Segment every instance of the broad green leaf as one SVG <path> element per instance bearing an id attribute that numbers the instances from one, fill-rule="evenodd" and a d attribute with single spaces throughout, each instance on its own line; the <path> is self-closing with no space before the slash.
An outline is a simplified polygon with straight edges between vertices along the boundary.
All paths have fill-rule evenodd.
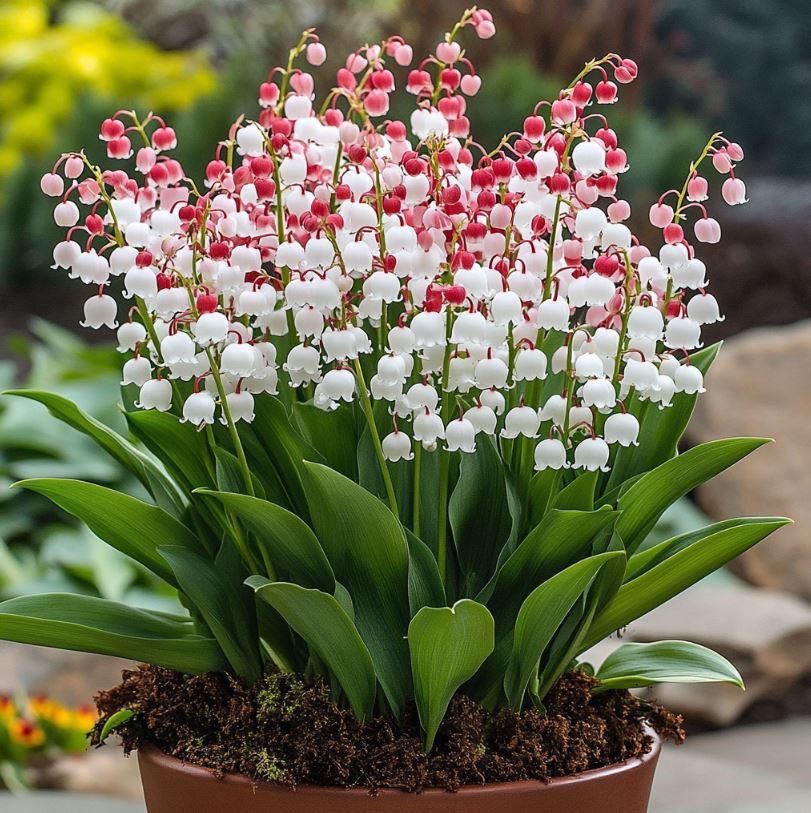
<path id="1" fill-rule="evenodd" d="M 680 497 L 732 465 L 769 441 L 761 438 L 733 438 L 711 441 L 697 446 L 663 463 L 642 477 L 620 496 L 617 506 L 621 513 L 616 526 L 631 554 L 638 548 L 666 509 Z"/>
<path id="2" fill-rule="evenodd" d="M 738 671 L 727 659 L 712 650 L 698 644 L 684 641 L 668 640 L 651 643 L 628 643 L 621 646 L 607 657 L 595 675 L 600 682 L 597 692 L 615 689 L 627 689 L 644 687 L 665 682 L 680 683 L 719 682 L 732 683 L 743 689 L 744 683 Z"/>
<path id="3" fill-rule="evenodd" d="M 238 459 L 234 454 L 216 445 L 213 451 L 215 462 L 216 480 L 219 491 L 242 494 L 246 491 L 246 481 Z M 264 487 L 252 471 L 250 475 L 255 495 L 261 499 L 265 498 Z"/>
<path id="4" fill-rule="evenodd" d="M 656 404 L 636 401 L 632 410 L 640 421 L 639 446 L 619 447 L 611 463 L 611 469 L 601 492 L 608 492 L 634 476 L 652 469 L 674 456 L 679 442 L 691 418 L 698 398 L 698 394 L 676 393 L 671 406 L 660 410 Z M 722 343 L 718 342 L 691 355 L 691 363 L 705 375 L 720 351 Z"/>
<path id="5" fill-rule="evenodd" d="M 246 582 L 263 599 L 268 602 L 307 643 L 335 677 L 346 695 L 350 705 L 358 718 L 363 719 L 372 714 L 376 692 L 375 670 L 370 653 L 352 621 L 335 597 L 319 590 L 305 588 L 295 584 L 280 582 L 271 582 L 261 576 L 252 576 Z"/>
<path id="6" fill-rule="evenodd" d="M 388 508 L 367 490 L 325 466 L 308 462 L 304 464 L 310 512 L 317 536 L 338 580 L 348 589 L 354 603 L 356 625 L 373 658 L 379 682 L 394 713 L 402 711 L 411 689 L 408 649 L 405 637 L 410 617 L 408 599 L 408 549 L 403 528 Z"/>
<path id="7" fill-rule="evenodd" d="M 781 527 L 792 521 L 785 518 L 761 518 L 744 525 L 727 528 L 700 539 L 621 587 L 615 596 L 595 619 L 580 651 L 584 651 L 615 631 L 625 626 L 673 597 L 730 561 Z"/>
<path id="8" fill-rule="evenodd" d="M 409 625 L 408 638 L 415 695 L 420 721 L 426 737 L 426 750 L 430 751 L 433 746 L 436 733 L 452 697 L 459 687 L 473 676 L 494 648 L 494 623 L 492 614 L 482 605 L 467 598 L 455 603 L 453 607 L 432 608 L 424 607 L 416 614 Z"/>
<path id="9" fill-rule="evenodd" d="M 52 416 L 88 436 L 115 460 L 134 475 L 150 492 L 155 479 L 171 494 L 176 494 L 176 489 L 156 463 L 125 438 L 79 408 L 74 402 L 57 394 L 34 390 L 7 390 L 2 394 L 26 398 L 43 404 Z"/>
<path id="10" fill-rule="evenodd" d="M 552 507 L 561 510 L 576 510 L 591 511 L 594 507 L 595 490 L 599 475 L 598 471 L 580 473 L 554 497 Z"/>
<path id="11" fill-rule="evenodd" d="M 119 727 L 137 714 L 137 710 L 130 708 L 124 708 L 110 715 L 105 721 L 98 738 L 98 743 L 103 744 L 108 736 Z"/>
<path id="12" fill-rule="evenodd" d="M 232 575 L 232 562 L 216 562 L 192 550 L 171 546 L 160 547 L 159 552 L 170 565 L 181 588 L 195 606 L 209 627 L 236 673 L 250 682 L 257 680 L 262 671 L 258 648 L 255 615 L 246 611 L 253 606 L 240 597 L 241 579 L 235 584 Z"/>
<path id="13" fill-rule="evenodd" d="M 330 412 L 323 410 L 311 403 L 295 402 L 292 407 L 292 414 L 295 423 L 310 446 L 318 451 L 322 456 L 326 465 L 353 480 L 357 480 L 357 465 L 356 450 L 358 441 L 354 414 L 351 405 L 343 405 L 337 410 Z"/>
<path id="14" fill-rule="evenodd" d="M 529 514 L 528 518 L 530 527 L 536 527 L 544 517 L 549 507 L 550 501 L 555 493 L 563 472 L 547 469 L 534 474 L 530 482 L 528 492 L 528 504 Z"/>
<path id="15" fill-rule="evenodd" d="M 242 494 L 197 490 L 201 498 L 215 501 L 233 513 L 254 535 L 258 544 L 267 550 L 278 578 L 292 581 L 305 587 L 314 587 L 328 593 L 333 593 L 335 589 L 335 578 L 328 560 L 314 533 L 306 523 L 294 514 L 279 506 L 261 499 Z"/>
<path id="16" fill-rule="evenodd" d="M 307 497 L 302 479 L 304 475 L 303 461 L 322 461 L 321 455 L 308 444 L 296 429 L 286 408 L 278 398 L 271 396 L 264 396 L 255 400 L 255 418 L 250 428 L 256 435 L 272 462 L 297 514 L 306 520 L 309 518 Z"/>
<path id="17" fill-rule="evenodd" d="M 491 579 L 502 550 L 509 540 L 513 525 L 508 498 L 503 463 L 492 439 L 481 433 L 477 439 L 476 453 L 462 455 L 458 482 L 451 495 L 448 510 L 458 562 L 463 575 L 462 592 L 473 596 Z"/>
<path id="18" fill-rule="evenodd" d="M 665 561 L 671 556 L 699 541 L 704 538 L 727 529 L 749 524 L 762 522 L 761 518 L 736 518 L 719 522 L 700 528 L 688 531 L 637 552 L 628 561 L 624 580 L 628 582 L 639 576 Z"/>
<path id="19" fill-rule="evenodd" d="M 527 687 L 546 648 L 570 611 L 588 588 L 602 567 L 623 553 L 605 553 L 579 561 L 549 579 L 532 591 L 522 605 L 515 624 L 512 653 L 504 682 L 504 688 L 510 707 L 515 710 L 520 710 Z"/>
<path id="20" fill-rule="evenodd" d="M 125 416 L 131 432 L 154 454 L 162 460 L 172 475 L 189 491 L 196 487 L 215 486 L 213 465 L 204 435 L 196 430 L 191 424 L 181 422 L 177 416 L 153 410 L 138 410 L 131 412 L 125 412 Z"/>
<path id="21" fill-rule="evenodd" d="M 196 674 L 226 669 L 227 662 L 219 645 L 214 639 L 196 634 L 192 623 L 179 621 L 167 614 L 133 608 L 107 600 L 83 595 L 55 593 L 19 597 L 0 603 L 0 638 L 21 643 L 114 656 L 145 662 L 186 673 Z"/>
<path id="22" fill-rule="evenodd" d="M 409 559 L 408 572 L 408 592 L 410 612 L 412 617 L 423 607 L 443 607 L 446 603 L 446 597 L 436 559 L 424 542 L 406 529 L 406 539 L 408 546 Z"/>
<path id="23" fill-rule="evenodd" d="M 174 586 L 178 584 L 171 569 L 157 551 L 159 547 L 170 545 L 194 550 L 200 547 L 199 541 L 189 529 L 162 509 L 127 495 L 105 487 L 76 480 L 44 478 L 20 481 L 13 486 L 23 488 L 39 493 L 82 521 L 100 538 L 108 544 L 131 557 Z"/>

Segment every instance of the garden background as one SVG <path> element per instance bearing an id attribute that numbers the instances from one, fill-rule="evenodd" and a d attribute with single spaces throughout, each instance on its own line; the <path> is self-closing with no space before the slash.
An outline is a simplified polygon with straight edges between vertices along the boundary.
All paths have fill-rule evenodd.
<path id="1" fill-rule="evenodd" d="M 658 698 L 685 713 L 698 735 L 678 754 L 666 753 L 653 811 L 802 811 L 810 787 L 801 780 L 811 747 L 811 473 L 811 429 L 804 419 L 811 400 L 811 265 L 806 248 L 811 203 L 811 4 L 790 0 L 502 0 L 488 4 L 498 24 L 496 39 L 470 45 L 485 84 L 468 108 L 473 130 L 488 147 L 507 129 L 518 127 L 537 100 L 566 84 L 588 58 L 614 50 L 639 62 L 639 80 L 625 90 L 612 121 L 634 162 L 621 187 L 634 207 L 635 227 L 644 231 L 648 206 L 664 190 L 678 184 L 709 133 L 719 128 L 744 147 L 749 206 L 717 211 L 725 241 L 704 251 L 712 289 L 728 319 L 707 329 L 707 340 L 730 339 L 715 365 L 689 434 L 691 444 L 723 435 L 767 435 L 778 442 L 705 487 L 666 517 L 669 534 L 730 515 L 785 514 L 798 521 L 724 573 L 656 611 L 628 631 L 635 639 L 686 638 L 714 647 L 741 664 L 749 689 L 745 695 L 728 686 L 661 688 Z M 418 53 L 427 52 L 467 4 L 458 0 L 220 0 L 0 0 L 0 383 L 53 389 L 72 398 L 93 415 L 124 431 L 115 407 L 120 365 L 107 335 L 77 331 L 84 291 L 51 267 L 51 247 L 62 237 L 52 218 L 52 202 L 39 192 L 39 179 L 60 152 L 86 144 L 92 159 L 103 156 L 97 125 L 115 108 L 155 110 L 177 129 L 178 156 L 188 174 L 199 177 L 221 134 L 240 112 L 256 110 L 256 89 L 303 29 L 315 26 L 328 49 L 327 65 L 315 70 L 317 88 L 325 88 L 342 56 L 362 38 L 402 32 Z M 138 490 L 84 438 L 47 419 L 39 405 L 0 399 L 0 598 L 48 589 L 78 591 L 149 606 L 172 606 L 138 566 L 116 554 L 36 495 L 8 491 L 7 484 L 28 476 L 72 476 Z M 114 682 L 121 663 L 85 656 L 36 652 L 0 643 L 0 694 L 46 691 L 63 703 L 80 704 L 97 688 Z M 36 782 L 86 792 L 138 795 L 132 768 L 111 748 L 88 757 L 50 760 L 35 771 Z M 708 787 L 736 785 L 740 800 L 707 798 Z"/>

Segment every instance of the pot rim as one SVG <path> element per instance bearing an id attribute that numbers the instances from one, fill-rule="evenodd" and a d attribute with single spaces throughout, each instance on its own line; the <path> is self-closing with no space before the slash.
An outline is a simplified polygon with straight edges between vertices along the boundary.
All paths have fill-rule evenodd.
<path id="1" fill-rule="evenodd" d="M 453 795 L 464 797 L 469 795 L 528 791 L 538 792 L 545 788 L 572 785 L 630 772 L 658 759 L 661 749 L 661 739 L 652 729 L 646 732 L 654 739 L 651 750 L 646 754 L 604 767 L 592 769 L 571 775 L 553 778 L 547 782 L 539 780 L 526 780 L 461 786 Z M 330 786 L 298 785 L 294 788 L 280 784 L 252 780 L 246 776 L 238 774 L 227 774 L 219 779 L 207 768 L 188 763 L 164 753 L 152 744 L 138 750 L 138 758 L 146 760 L 167 771 L 178 772 L 206 781 L 238 785 L 249 785 L 257 789 L 284 790 L 305 795 L 337 795 L 353 797 L 369 797 L 369 790 L 366 786 L 347 788 Z M 398 795 L 409 792 L 393 788 L 381 788 L 375 795 L 379 797 Z M 420 796 L 443 796 L 449 792 L 440 788 L 428 788 L 419 792 Z"/>

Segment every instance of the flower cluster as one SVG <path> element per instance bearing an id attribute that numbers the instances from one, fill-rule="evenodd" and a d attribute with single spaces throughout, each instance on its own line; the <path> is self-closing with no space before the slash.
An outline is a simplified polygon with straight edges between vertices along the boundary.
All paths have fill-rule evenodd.
<path id="1" fill-rule="evenodd" d="M 613 53 L 592 62 L 554 100 L 539 102 L 519 132 L 509 132 L 491 152 L 472 139 L 465 107 L 482 82 L 456 38 L 469 26 L 483 39 L 496 33 L 489 12 L 472 8 L 426 59 L 414 66 L 412 48 L 398 36 L 348 54 L 320 108 L 314 106 L 314 77 L 296 63 L 322 64 L 328 54 L 312 30 L 304 33 L 286 66 L 274 69 L 259 90 L 260 115 L 235 123 L 197 186 L 171 155 L 178 141 L 162 118 L 118 110 L 99 130 L 109 158 L 132 163 L 131 169 L 100 170 L 81 153 L 65 154 L 41 183 L 44 193 L 59 198 L 53 217 L 68 233 L 54 250 L 55 265 L 92 287 L 82 325 L 118 329 L 118 350 L 127 355 L 122 382 L 139 387 L 139 408 L 176 411 L 195 426 L 253 420 L 255 399 L 288 386 L 326 411 L 357 400 L 368 416 L 385 404 L 390 429 L 378 434 L 370 420 L 379 456 L 390 462 L 414 457 L 416 442 L 423 450 L 474 453 L 479 433 L 500 437 L 506 450 L 513 443 L 532 444 L 535 469 L 607 469 L 613 444 L 635 445 L 640 425 L 625 405 L 632 395 L 667 409 L 676 393 L 703 391 L 702 373 L 690 363 L 690 353 L 701 346 L 701 328 L 722 318 L 693 243 L 719 241 L 721 228 L 704 207 L 709 183 L 698 171 L 706 158 L 724 176 L 722 196 L 729 205 L 745 202 L 745 186 L 735 173 L 743 150 L 716 133 L 693 163 L 683 187 L 667 191 L 650 209 L 650 222 L 661 234 L 661 247 L 647 249 L 627 225 L 632 209 L 616 192 L 628 159 L 602 111 L 637 74 L 636 64 Z M 387 116 L 397 83 L 415 99 L 408 123 Z M 119 303 L 106 291 L 118 277 L 131 307 L 119 326 Z"/>

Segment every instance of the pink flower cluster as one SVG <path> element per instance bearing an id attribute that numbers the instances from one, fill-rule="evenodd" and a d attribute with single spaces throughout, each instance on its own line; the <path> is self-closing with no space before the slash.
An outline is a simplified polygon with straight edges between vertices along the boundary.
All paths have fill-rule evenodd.
<path id="1" fill-rule="evenodd" d="M 613 444 L 636 444 L 639 424 L 625 405 L 632 396 L 667 408 L 676 393 L 703 391 L 702 373 L 690 364 L 690 352 L 701 346 L 701 327 L 721 318 L 692 241 L 717 242 L 721 229 L 705 208 L 709 183 L 699 172 L 706 158 L 724 176 L 723 197 L 730 205 L 745 202 L 745 188 L 734 172 L 743 150 L 716 133 L 693 163 L 683 187 L 666 192 L 650 209 L 650 221 L 662 234 L 661 248 L 647 249 L 627 226 L 632 209 L 616 192 L 628 158 L 600 108 L 616 102 L 619 85 L 634 81 L 637 65 L 613 53 L 592 62 L 553 101 L 540 101 L 519 132 L 510 132 L 489 152 L 472 138 L 465 108 L 482 84 L 457 37 L 468 27 L 483 39 L 496 33 L 490 13 L 472 8 L 424 61 L 412 67 L 412 48 L 398 36 L 348 54 L 321 106 L 316 108 L 313 76 L 296 63 L 323 64 L 328 54 L 313 32 L 305 32 L 286 66 L 274 69 L 259 90 L 260 114 L 234 123 L 198 187 L 170 154 L 177 145 L 176 133 L 159 118 L 120 110 L 100 127 L 109 158 L 129 162 L 129 168 L 101 170 L 79 153 L 64 155 L 41 183 L 44 193 L 60 198 L 53 217 L 68 233 L 54 250 L 54 264 L 95 289 L 85 306 L 84 326 L 118 328 L 119 351 L 127 354 L 122 383 L 137 385 L 142 409 L 175 410 L 194 425 L 253 420 L 255 399 L 291 386 L 298 397 L 330 411 L 357 400 L 365 409 L 384 401 L 391 418 L 390 432 L 377 442 L 387 461 L 412 458 L 414 441 L 427 450 L 474 452 L 479 433 L 528 444 L 536 468 L 607 469 Z M 386 118 L 398 83 L 415 99 L 409 122 Z M 119 277 L 129 308 L 120 327 L 118 301 L 106 292 Z"/>

